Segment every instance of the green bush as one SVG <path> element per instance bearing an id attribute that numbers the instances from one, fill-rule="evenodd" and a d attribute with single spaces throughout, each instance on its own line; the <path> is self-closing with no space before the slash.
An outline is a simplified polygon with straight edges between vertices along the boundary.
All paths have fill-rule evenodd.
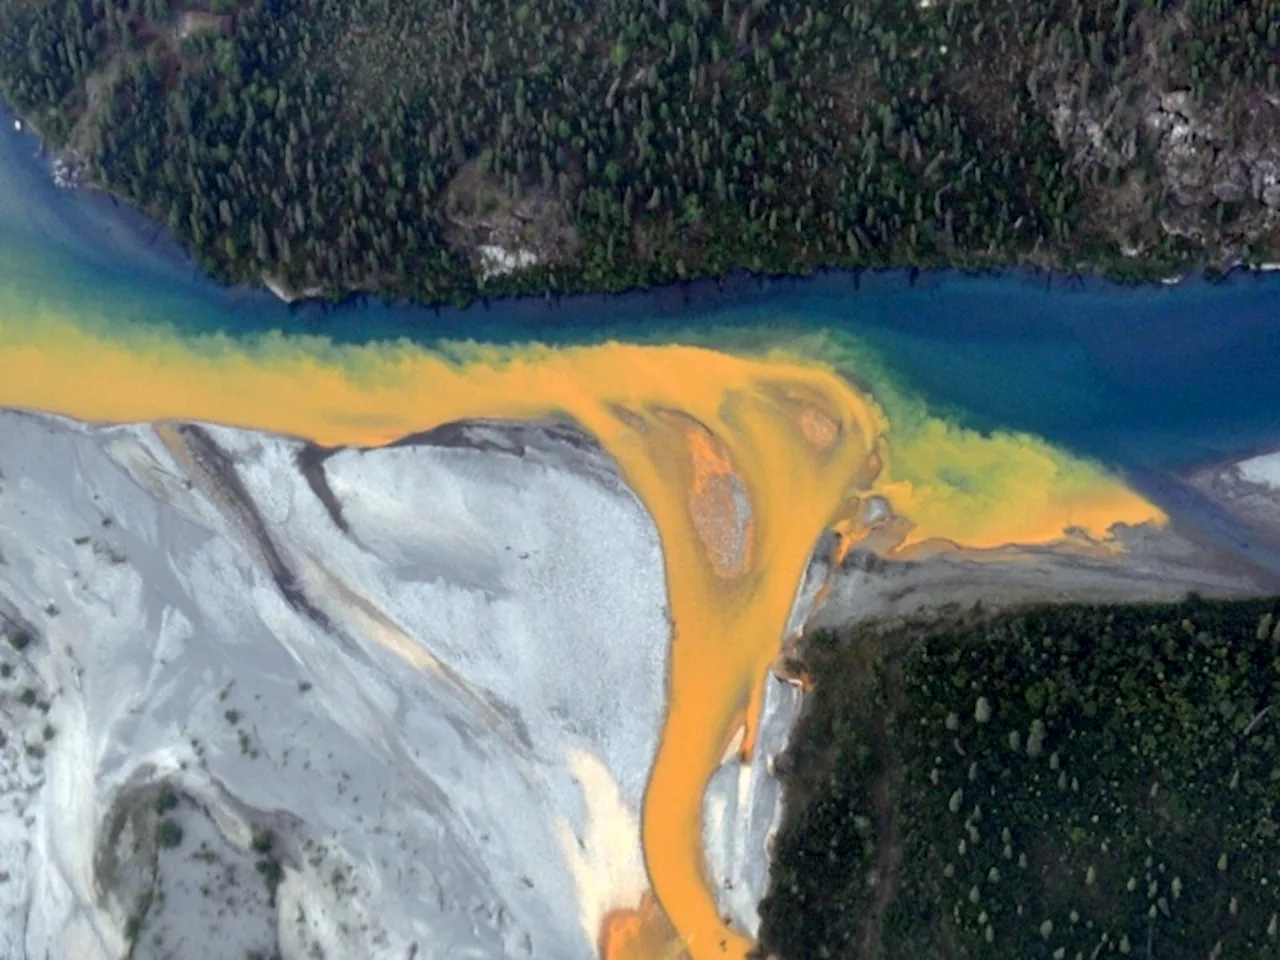
<path id="1" fill-rule="evenodd" d="M 178 797 L 175 791 L 169 786 L 165 785 L 160 790 L 155 797 L 154 807 L 157 814 L 162 815 L 174 809 L 178 804 Z"/>
<path id="2" fill-rule="evenodd" d="M 182 843 L 183 833 L 182 828 L 173 820 L 167 818 L 160 820 L 156 828 L 156 841 L 161 848 L 170 849 L 178 847 Z"/>

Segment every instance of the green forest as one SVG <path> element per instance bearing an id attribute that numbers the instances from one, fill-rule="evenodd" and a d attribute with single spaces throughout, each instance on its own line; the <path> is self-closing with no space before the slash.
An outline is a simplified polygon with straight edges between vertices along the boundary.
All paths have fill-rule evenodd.
<path id="1" fill-rule="evenodd" d="M 803 651 L 804 667 L 816 684 L 789 752 L 779 759 L 787 807 L 776 845 L 772 890 L 762 906 L 762 948 L 786 960 L 818 958 L 1052 958 L 1145 957 L 1256 958 L 1280 956 L 1280 717 L 1280 601 L 1210 602 L 1194 597 L 1175 605 L 1048 607 L 954 621 L 813 637 Z"/>
<path id="2" fill-rule="evenodd" d="M 1280 256 L 1280 159 L 1267 152 L 1280 85 L 1280 3 L 1270 0 L 292 0 L 0 0 L 0 86 L 5 96 L 83 175 L 164 221 L 216 277 L 335 297 L 356 289 L 440 303 L 511 292 L 613 290 L 733 271 L 802 274 L 821 268 L 1032 265 L 1136 280 Z M 1153 106 L 1169 91 L 1181 98 L 1165 113 Z"/>

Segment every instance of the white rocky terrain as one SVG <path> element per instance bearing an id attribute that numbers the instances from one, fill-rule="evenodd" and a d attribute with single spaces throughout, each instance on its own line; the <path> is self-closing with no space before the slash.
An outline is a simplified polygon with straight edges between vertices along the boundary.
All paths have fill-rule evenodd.
<path id="1" fill-rule="evenodd" d="M 42 416 L 0 413 L 0 610 L 4 636 L 0 685 L 0 957 L 76 958 L 157 957 L 593 957 L 600 919 L 610 908 L 636 904 L 645 885 L 637 822 L 661 727 L 669 624 L 660 551 L 653 522 L 595 446 L 562 428 L 459 426 L 385 449 L 324 451 L 297 441 L 222 428 L 181 425 L 98 428 Z M 722 873 L 742 877 L 743 832 L 761 833 L 774 814 L 754 826 L 735 813 L 724 826 Z M 762 888 L 747 886 L 748 924 Z M 764 856 L 751 855 L 759 884 Z"/>
<path id="2" fill-rule="evenodd" d="M 1244 460 L 1237 465 L 1237 470 L 1240 476 L 1246 481 L 1261 487 L 1268 488 L 1280 494 L 1280 453 L 1273 452 Z"/>
<path id="3" fill-rule="evenodd" d="M 642 797 L 661 733 L 670 624 L 655 526 L 605 455 L 579 433 L 553 425 L 458 424 L 376 450 L 324 450 L 297 440 L 191 423 L 99 428 L 46 416 L 0 412 L 0 635 L 0 882 L 0 958 L 113 958 L 592 958 L 604 914 L 637 903 L 645 886 L 638 827 Z M 1177 532 L 1121 530 L 1125 552 L 1076 547 L 938 556 L 905 564 L 856 553 L 835 574 L 814 622 L 831 625 L 953 603 L 1259 592 L 1276 589 L 1275 572 Z M 800 706 L 799 688 L 771 678 L 752 764 L 729 761 L 708 785 L 704 815 L 706 859 L 722 910 L 750 933 L 768 877 L 767 841 L 778 816 L 779 790 L 771 769 Z M 831 570 L 816 560 L 802 588 L 790 629 L 800 630 Z M 1252 466 L 1230 474 L 1256 492 Z"/>
<path id="4" fill-rule="evenodd" d="M 1269 566 L 1280 569 L 1280 452 L 1268 452 L 1233 463 L 1209 465 L 1195 471 L 1187 478 L 1185 486 L 1193 495 L 1213 504 L 1240 529 L 1233 531 L 1233 545 L 1240 553 L 1263 557 Z"/>

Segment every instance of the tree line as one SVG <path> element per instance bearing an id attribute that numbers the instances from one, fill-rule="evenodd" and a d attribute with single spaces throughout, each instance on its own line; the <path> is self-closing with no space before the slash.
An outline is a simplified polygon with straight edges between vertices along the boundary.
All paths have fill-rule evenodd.
<path id="1" fill-rule="evenodd" d="M 0 87 L 50 141 L 82 157 L 87 175 L 166 222 L 208 269 L 227 281 L 276 277 L 290 287 L 330 291 L 370 289 L 396 297 L 466 301 L 483 292 L 622 288 L 743 269 L 801 274 L 818 268 L 952 265 L 974 268 L 1012 262 L 1163 274 L 1204 254 L 1195 241 L 1167 233 L 1133 265 L 1099 225 L 1100 168 L 1075 169 L 1033 93 L 1032 72 L 1055 60 L 1090 66 L 1086 84 L 1142 83 L 1131 67 L 1149 44 L 1201 98 L 1228 98 L 1244 88 L 1277 89 L 1276 4 L 1270 0 L 945 0 L 925 5 L 913 0 L 545 0 L 255 0 L 194 5 L 177 0 L 0 0 Z M 476 243 L 514 231 L 533 246 L 554 235 L 541 264 L 481 288 Z"/>

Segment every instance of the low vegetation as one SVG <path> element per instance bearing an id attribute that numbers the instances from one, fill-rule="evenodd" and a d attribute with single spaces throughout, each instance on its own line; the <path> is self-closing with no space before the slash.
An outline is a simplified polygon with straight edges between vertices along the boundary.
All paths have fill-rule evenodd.
<path id="1" fill-rule="evenodd" d="M 173 820 L 165 818 L 158 822 L 156 830 L 156 837 L 157 843 L 161 848 L 170 849 L 176 848 L 182 843 L 183 831 L 180 825 Z"/>
<path id="2" fill-rule="evenodd" d="M 276 855 L 276 836 L 272 831 L 264 829 L 254 830 L 252 841 L 252 851 L 259 856 L 255 863 L 255 868 L 265 883 L 270 903 L 274 904 L 278 888 L 284 877 L 283 866 Z"/>
<path id="3" fill-rule="evenodd" d="M 1192 599 L 1176 606 L 1059 606 L 940 625 L 815 637 L 804 657 L 817 685 L 793 747 L 783 760 L 787 819 L 778 838 L 773 888 L 763 905 L 762 948 L 788 960 L 828 957 L 943 958 L 1264 957 L 1280 952 L 1280 742 L 1272 705 L 1280 696 L 1280 602 L 1219 603 Z"/>
<path id="4" fill-rule="evenodd" d="M 1273 154 L 1280 45 L 1273 0 L 544 0 L 0 0 L 0 88 L 82 172 L 166 222 L 211 272 L 226 280 L 270 281 L 283 292 L 338 295 L 355 288 L 439 302 L 502 292 L 611 290 L 741 269 L 800 274 L 822 267 L 1033 264 L 1145 279 L 1194 265 L 1280 257 L 1280 157 Z"/>
<path id="5" fill-rule="evenodd" d="M 154 806 L 156 813 L 161 816 L 175 809 L 178 805 L 178 796 L 172 787 L 166 785 L 161 788 L 156 795 Z"/>

